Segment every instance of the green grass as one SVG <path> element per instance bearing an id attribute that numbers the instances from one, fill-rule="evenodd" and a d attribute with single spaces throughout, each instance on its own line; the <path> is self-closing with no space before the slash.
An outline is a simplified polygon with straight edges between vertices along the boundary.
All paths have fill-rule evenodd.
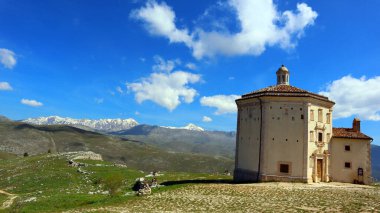
<path id="1" fill-rule="evenodd" d="M 8 199 L 8 196 L 7 195 L 0 194 L 0 204 L 2 204 L 4 201 Z M 1 206 L 1 205 L 0 205 Z"/>
<path id="2" fill-rule="evenodd" d="M 36 155 L 38 156 L 21 157 L 14 159 L 0 161 L 0 168 L 2 168 L 0 175 L 0 189 L 19 196 L 14 202 L 10 209 L 22 212 L 52 212 L 74 209 L 82 209 L 120 205 L 131 199 L 140 199 L 132 193 L 132 187 L 137 177 L 143 177 L 148 174 L 135 170 L 123 167 L 114 166 L 113 163 L 103 161 L 81 160 L 77 160 L 88 165 L 80 168 L 89 174 L 84 174 L 77 172 L 78 168 L 68 166 L 67 158 L 63 156 L 47 155 Z M 170 172 L 158 177 L 159 183 L 165 182 L 172 183 L 171 181 L 218 179 L 227 177 L 218 175 L 190 173 L 180 173 Z M 152 192 L 157 193 L 178 188 L 189 184 L 190 183 L 167 186 L 155 190 Z M 102 194 L 112 189 L 114 190 L 114 194 Z M 7 197 L 1 196 L 0 206 Z"/>
<path id="3" fill-rule="evenodd" d="M 17 157 L 17 155 L 5 152 L 0 151 L 0 160 L 5 160 L 12 159 Z"/>

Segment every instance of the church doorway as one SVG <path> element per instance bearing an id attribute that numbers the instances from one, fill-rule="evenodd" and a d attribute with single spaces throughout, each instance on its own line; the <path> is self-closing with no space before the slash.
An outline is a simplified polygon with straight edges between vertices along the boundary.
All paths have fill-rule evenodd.
<path id="1" fill-rule="evenodd" d="M 329 182 L 329 168 L 328 170 L 329 164 L 329 155 L 330 155 L 326 149 L 322 154 L 321 152 L 323 151 L 316 151 L 312 154 L 311 159 L 314 163 L 313 164 L 313 169 L 312 176 L 313 182 Z"/>
<path id="2" fill-rule="evenodd" d="M 319 183 L 322 179 L 323 175 L 323 160 L 321 159 L 317 159 L 317 179 Z"/>

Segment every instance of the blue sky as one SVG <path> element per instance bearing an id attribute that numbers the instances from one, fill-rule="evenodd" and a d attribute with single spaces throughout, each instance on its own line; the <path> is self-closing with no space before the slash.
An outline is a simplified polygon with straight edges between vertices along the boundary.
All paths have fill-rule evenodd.
<path id="1" fill-rule="evenodd" d="M 374 144 L 380 144 L 380 82 L 380 16 L 377 11 L 380 6 L 380 2 L 375 0 L 361 1 L 260 1 L 256 0 L 194 1 L 116 1 L 25 1 L 0 0 L 0 113 L 12 119 L 56 115 L 75 118 L 133 118 L 142 123 L 170 126 L 183 126 L 190 122 L 211 130 L 236 130 L 236 115 L 233 99 L 251 91 L 275 84 L 275 72 L 281 64 L 285 64 L 291 72 L 290 80 L 292 85 L 317 93 L 322 92 L 337 103 L 334 113 L 334 126 L 349 127 L 354 116 L 361 118 L 363 131 L 375 139 Z"/>

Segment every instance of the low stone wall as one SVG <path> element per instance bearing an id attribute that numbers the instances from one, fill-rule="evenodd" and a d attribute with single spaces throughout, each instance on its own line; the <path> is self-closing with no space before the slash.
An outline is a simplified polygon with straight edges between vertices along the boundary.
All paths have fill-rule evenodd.
<path id="1" fill-rule="evenodd" d="M 68 152 L 57 154 L 54 155 L 61 156 L 65 156 L 70 159 L 73 160 L 85 159 L 92 160 L 98 160 L 102 161 L 103 160 L 101 155 L 93 152 L 91 151 L 80 151 L 76 152 Z"/>

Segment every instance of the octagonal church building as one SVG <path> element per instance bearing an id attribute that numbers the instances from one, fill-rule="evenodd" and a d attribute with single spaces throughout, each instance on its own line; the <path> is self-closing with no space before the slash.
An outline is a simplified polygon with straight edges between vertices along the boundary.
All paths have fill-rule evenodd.
<path id="1" fill-rule="evenodd" d="M 277 77 L 277 85 L 271 86 L 243 95 L 236 102 L 238 108 L 237 129 L 234 181 L 241 182 L 274 181 L 319 182 L 327 182 L 332 181 L 337 182 L 360 183 L 369 184 L 371 180 L 371 169 L 370 148 L 371 138 L 361 132 L 359 119 L 354 118 L 352 128 L 333 128 L 332 117 L 334 102 L 326 97 L 289 85 L 290 72 L 283 64 L 276 73 Z"/>

